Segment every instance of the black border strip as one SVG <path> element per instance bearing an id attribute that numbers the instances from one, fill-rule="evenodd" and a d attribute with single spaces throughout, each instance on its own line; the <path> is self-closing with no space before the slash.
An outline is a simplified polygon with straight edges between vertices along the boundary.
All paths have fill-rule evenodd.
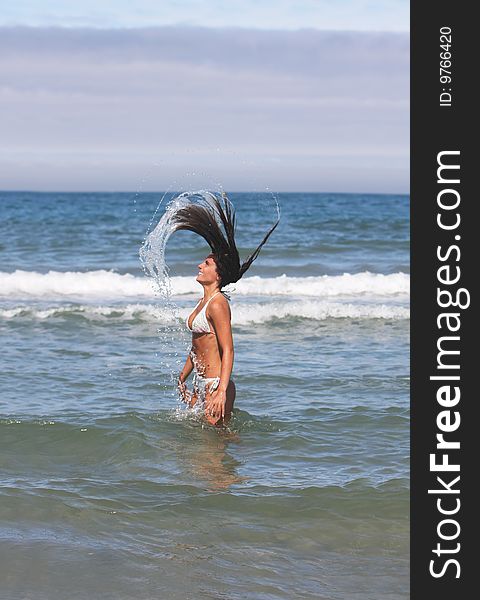
<path id="1" fill-rule="evenodd" d="M 479 120 L 473 109 L 476 72 L 472 55 L 476 48 L 478 36 L 474 36 L 473 4 L 438 1 L 411 3 L 411 232 L 412 236 L 411 391 L 412 424 L 411 429 L 411 598 L 421 600 L 431 597 L 436 600 L 469 598 L 473 595 L 476 551 L 474 540 L 477 527 L 473 518 L 475 474 L 474 462 L 478 451 L 474 444 L 475 411 L 479 395 L 474 383 L 474 361 L 477 355 L 476 332 L 480 332 L 475 312 L 476 299 L 473 293 L 476 254 L 475 209 L 480 202 L 472 187 L 477 170 L 473 138 Z M 447 291 L 465 307 L 439 307 L 438 290 Z M 429 464 L 431 453 L 437 465 L 445 460 L 450 465 L 458 465 L 459 471 L 440 471 Z M 443 434 L 443 440 L 460 443 L 460 448 L 439 449 L 437 434 Z M 450 61 L 441 63 L 452 79 L 440 81 L 440 62 L 449 56 L 440 52 L 450 52 Z M 451 45 L 445 51 L 449 38 L 439 39 L 442 32 L 451 31 Z M 460 354 L 439 354 L 439 342 L 441 349 L 455 350 Z M 439 162 L 460 168 L 446 168 L 437 173 Z M 449 295 L 445 292 L 439 300 L 449 304 Z M 430 379 L 436 377 L 459 377 L 459 379 Z M 461 396 L 455 404 L 456 386 Z M 443 313 L 452 313 L 458 316 L 439 317 Z M 441 514 L 440 510 L 452 511 L 451 515 Z M 451 331 L 458 324 L 458 331 Z"/>

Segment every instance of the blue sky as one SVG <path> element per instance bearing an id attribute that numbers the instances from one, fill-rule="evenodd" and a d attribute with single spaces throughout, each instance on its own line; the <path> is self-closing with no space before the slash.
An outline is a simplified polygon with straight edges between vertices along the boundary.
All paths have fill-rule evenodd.
<path id="1" fill-rule="evenodd" d="M 16 0 L 8 3 L 3 1 L 0 19 L 0 25 L 15 25 L 111 28 L 147 27 L 170 25 L 181 25 L 215 27 L 236 27 L 289 30 L 303 28 L 312 28 L 322 30 L 395 31 L 409 31 L 409 0 L 169 0 Z"/>
<path id="2" fill-rule="evenodd" d="M 19 0 L 4 7 L 0 30 L 0 110 L 2 133 L 0 140 L 0 181 L 3 189 L 72 190 L 158 190 L 170 188 L 207 187 L 218 182 L 227 190 L 271 189 L 281 191 L 409 192 L 409 59 L 407 2 L 325 2 L 321 0 L 227 1 L 208 0 L 112 2 L 28 2 Z"/>

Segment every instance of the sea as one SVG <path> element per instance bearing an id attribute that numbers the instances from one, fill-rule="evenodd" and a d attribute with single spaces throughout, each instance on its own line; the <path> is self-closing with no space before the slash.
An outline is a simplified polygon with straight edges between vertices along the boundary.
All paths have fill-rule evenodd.
<path id="1" fill-rule="evenodd" d="M 280 600 L 397 600 L 409 598 L 409 196 L 403 195 L 304 193 L 230 193 L 237 215 L 237 244 L 243 260 L 258 245 L 280 210 L 280 223 L 243 279 L 229 287 L 235 354 L 233 374 L 237 390 L 234 416 L 227 429 L 215 429 L 181 404 L 174 384 L 192 343 L 183 321 L 203 294 L 194 277 L 209 248 L 197 234 L 184 231 L 173 234 L 166 247 L 170 295 L 162 294 L 143 268 L 138 252 L 175 194 L 169 193 L 67 193 L 1 192 L 0 197 L 0 599 L 5 600 Z"/>

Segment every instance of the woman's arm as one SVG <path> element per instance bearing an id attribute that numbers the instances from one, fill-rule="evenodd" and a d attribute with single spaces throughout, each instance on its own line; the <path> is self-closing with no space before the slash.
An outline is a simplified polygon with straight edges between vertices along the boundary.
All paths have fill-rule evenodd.
<path id="1" fill-rule="evenodd" d="M 179 376 L 179 382 L 184 383 L 192 371 L 194 367 L 193 362 L 191 356 L 191 354 L 189 353 L 184 366 Z"/>
<path id="2" fill-rule="evenodd" d="M 187 358 L 187 359 L 178 379 L 178 387 L 181 397 L 184 402 L 189 402 L 190 398 L 189 394 L 187 390 L 185 382 L 188 377 L 193 369 L 194 365 L 190 353 Z"/>
<path id="3" fill-rule="evenodd" d="M 234 355 L 233 339 L 231 325 L 231 313 L 228 301 L 224 300 L 213 303 L 209 306 L 209 316 L 215 331 L 221 360 L 220 382 L 216 391 L 211 394 L 209 403 L 206 409 L 215 417 L 224 417 L 225 412 L 226 392 L 230 379 L 233 367 Z"/>

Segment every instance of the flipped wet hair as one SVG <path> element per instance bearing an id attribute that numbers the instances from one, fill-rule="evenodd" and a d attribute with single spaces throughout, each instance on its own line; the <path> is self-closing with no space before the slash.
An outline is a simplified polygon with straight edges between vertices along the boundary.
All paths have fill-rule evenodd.
<path id="1" fill-rule="evenodd" d="M 242 264 L 235 241 L 236 216 L 233 205 L 224 192 L 221 196 L 210 192 L 201 198 L 205 201 L 193 203 L 177 211 L 175 215 L 174 231 L 181 230 L 188 230 L 198 234 L 207 242 L 210 247 L 217 267 L 217 271 L 221 279 L 220 288 L 236 282 L 242 277 L 257 257 L 261 249 L 277 226 L 279 222 L 279 218 L 266 234 L 261 242 Z"/>

